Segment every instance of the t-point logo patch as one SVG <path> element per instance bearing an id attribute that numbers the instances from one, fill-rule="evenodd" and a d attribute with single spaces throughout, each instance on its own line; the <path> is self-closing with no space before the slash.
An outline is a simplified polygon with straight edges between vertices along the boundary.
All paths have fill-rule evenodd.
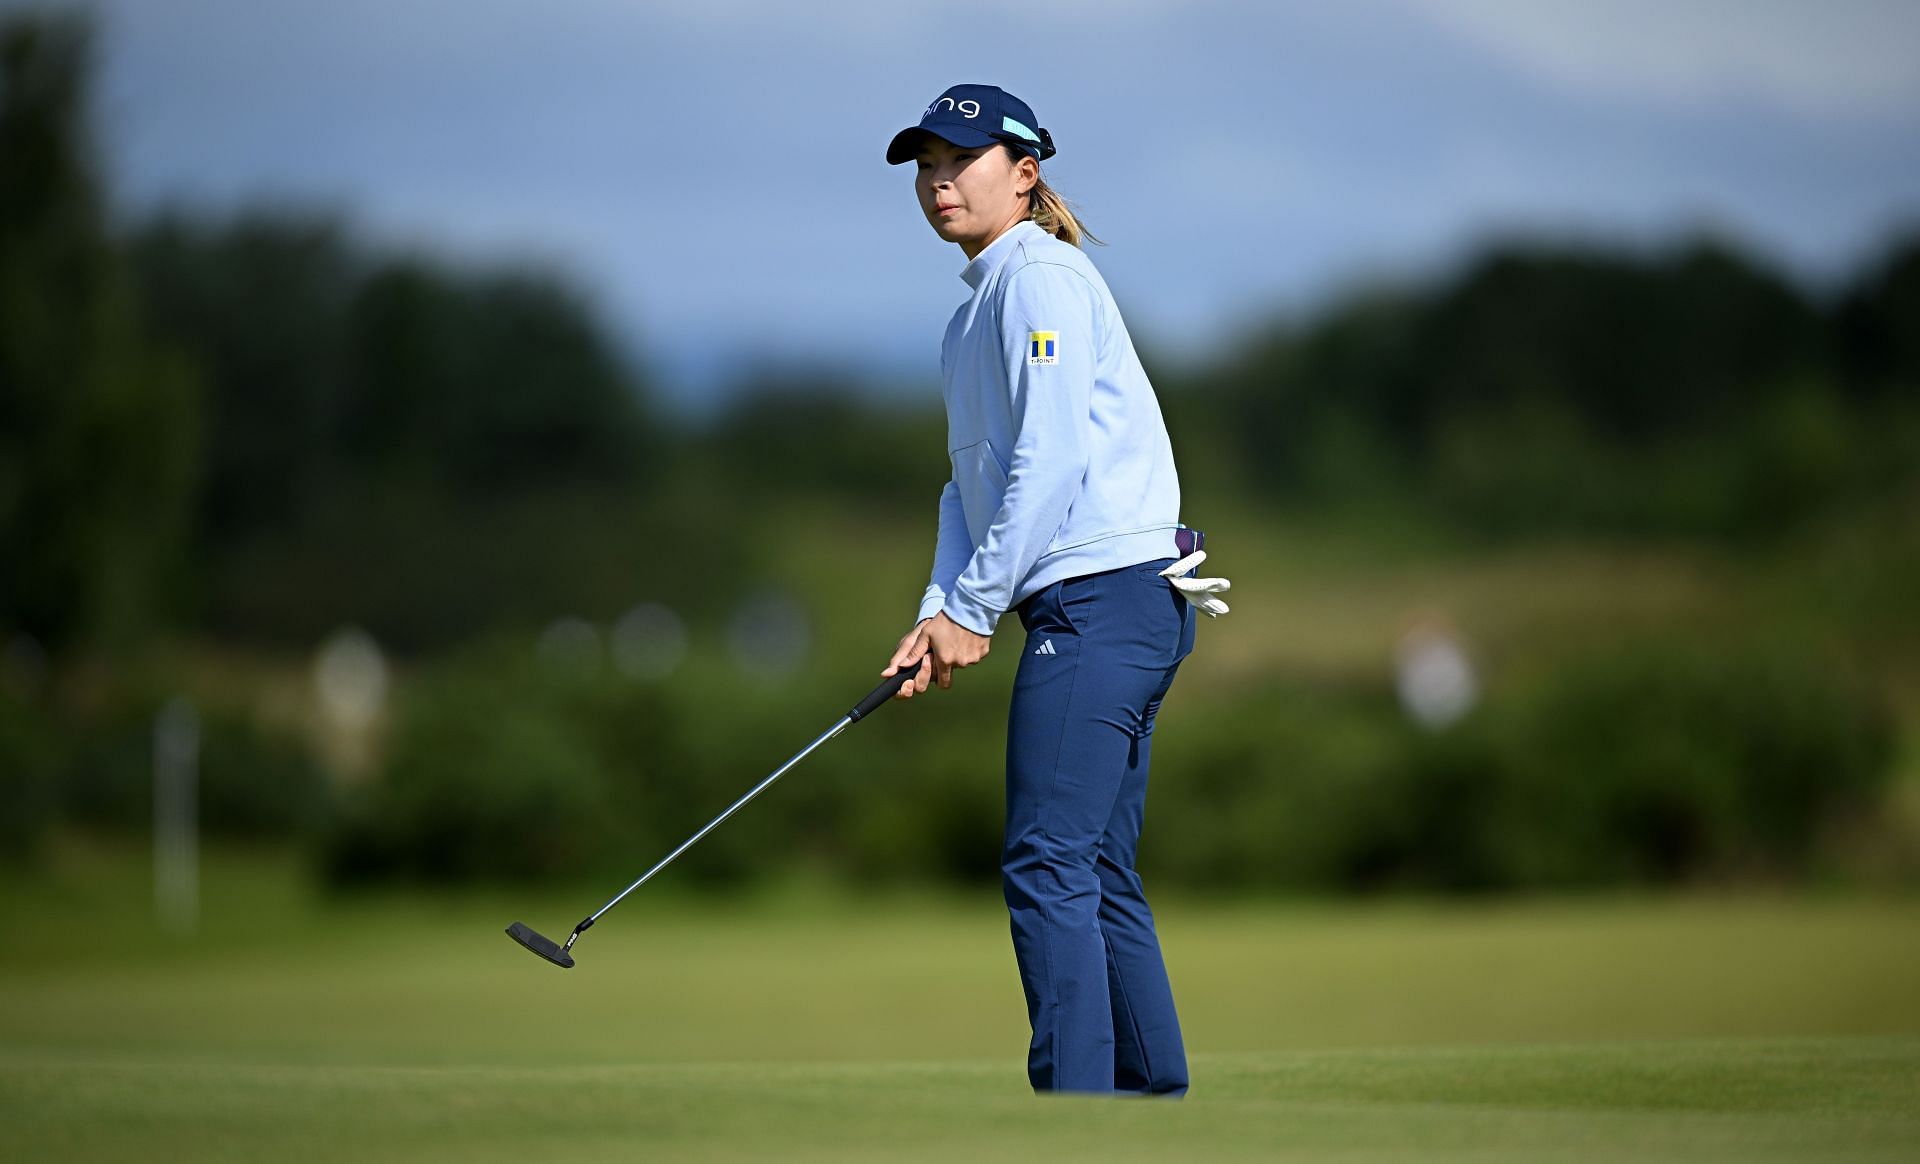
<path id="1" fill-rule="evenodd" d="M 1029 335 L 1028 354 L 1027 363 L 1032 364 L 1056 364 L 1058 360 L 1057 346 L 1058 342 L 1058 333 L 1053 331 L 1031 331 Z"/>

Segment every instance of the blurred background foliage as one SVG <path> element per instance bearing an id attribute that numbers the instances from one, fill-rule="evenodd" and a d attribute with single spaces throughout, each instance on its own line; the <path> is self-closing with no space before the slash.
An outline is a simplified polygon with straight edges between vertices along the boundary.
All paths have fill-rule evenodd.
<path id="1" fill-rule="evenodd" d="M 88 27 L 74 18 L 8 17 L 0 26 L 0 855 L 28 862 L 63 828 L 141 834 L 149 825 L 154 709 L 182 692 L 200 709 L 203 832 L 302 848 L 331 885 L 609 876 L 643 867 L 823 728 L 874 681 L 924 586 L 944 465 L 941 405 L 832 368 L 754 368 L 710 420 L 674 415 L 611 341 L 584 293 L 542 270 L 476 266 L 370 244 L 338 215 L 275 207 L 216 217 L 187 208 L 115 223 L 87 136 Z M 1215 568 L 1235 578 L 1236 613 L 1204 626 L 1158 736 L 1145 868 L 1156 881 L 1212 888 L 1440 892 L 1740 881 L 1912 881 L 1920 856 L 1920 233 L 1895 239 L 1845 287 L 1815 294 L 1713 238 L 1657 253 L 1536 242 L 1496 247 L 1444 279 L 1357 293 L 1306 318 L 1274 320 L 1213 364 L 1170 366 L 1146 353 L 1182 466 L 1186 519 L 1211 533 Z M 1010 637 L 951 692 L 879 716 L 690 854 L 684 878 L 713 885 L 801 870 L 858 883 L 991 880 L 996 870 Z M 1395 698 L 1394 649 L 1409 627 L 1440 620 L 1465 647 L 1480 695 L 1457 719 L 1423 725 Z M 343 626 L 371 635 L 393 677 L 370 720 L 345 724 L 315 695 L 313 652 Z"/>

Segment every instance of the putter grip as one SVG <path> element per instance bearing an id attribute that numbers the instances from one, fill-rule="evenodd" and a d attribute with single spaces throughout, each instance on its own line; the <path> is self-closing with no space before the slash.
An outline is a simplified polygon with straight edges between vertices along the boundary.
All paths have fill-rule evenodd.
<path id="1" fill-rule="evenodd" d="M 847 717 L 855 722 L 877 709 L 893 697 L 904 684 L 918 674 L 918 665 L 911 667 L 904 667 L 893 676 L 886 678 L 849 711 Z"/>

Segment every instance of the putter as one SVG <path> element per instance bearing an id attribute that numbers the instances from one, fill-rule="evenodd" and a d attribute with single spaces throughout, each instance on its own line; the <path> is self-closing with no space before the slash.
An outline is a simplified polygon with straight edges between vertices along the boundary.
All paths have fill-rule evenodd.
<path id="1" fill-rule="evenodd" d="M 534 954 L 562 968 L 572 968 L 575 963 L 570 951 L 582 934 L 626 897 L 767 788 L 816 749 L 891 699 L 906 682 L 917 675 L 920 667 L 916 664 L 886 678 L 834 725 L 692 835 L 650 869 L 577 925 L 563 944 L 557 943 L 520 922 L 515 922 L 506 929 L 507 934 Z"/>

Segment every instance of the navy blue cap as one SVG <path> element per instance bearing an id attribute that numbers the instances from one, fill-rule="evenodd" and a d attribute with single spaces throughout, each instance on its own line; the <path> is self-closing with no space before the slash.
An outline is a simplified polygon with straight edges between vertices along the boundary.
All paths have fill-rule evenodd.
<path id="1" fill-rule="evenodd" d="M 917 153 L 917 135 L 924 130 L 960 147 L 984 147 L 1000 141 L 1013 143 L 1040 161 L 1050 157 L 1056 152 L 1047 130 L 1038 127 L 1032 109 L 1024 102 L 994 85 L 961 84 L 950 87 L 928 106 L 918 125 L 898 132 L 887 149 L 888 164 L 898 164 L 913 159 Z"/>

